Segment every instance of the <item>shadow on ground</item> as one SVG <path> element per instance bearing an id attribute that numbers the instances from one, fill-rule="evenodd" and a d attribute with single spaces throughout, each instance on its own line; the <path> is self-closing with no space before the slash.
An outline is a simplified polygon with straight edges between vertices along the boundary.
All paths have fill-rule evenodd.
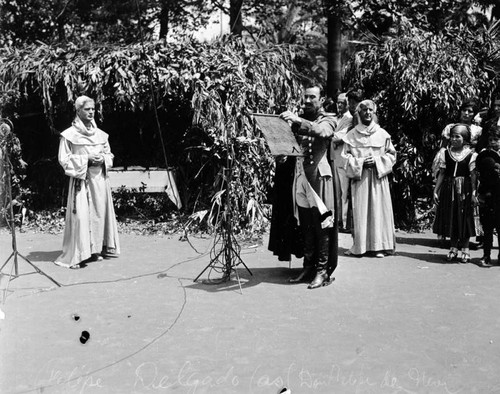
<path id="1" fill-rule="evenodd" d="M 449 241 L 445 241 L 434 238 L 408 237 L 397 237 L 396 240 L 397 244 L 413 245 L 417 245 L 438 248 L 445 248 L 449 247 Z"/>
<path id="2" fill-rule="evenodd" d="M 446 252 L 441 255 L 433 253 L 415 253 L 413 252 L 411 253 L 400 251 L 396 255 L 411 259 L 421 260 L 426 263 L 431 264 L 443 264 L 450 265 L 458 264 L 458 262 L 450 262 L 446 261 Z"/>
<path id="3" fill-rule="evenodd" d="M 61 254 L 61 250 L 56 250 L 54 251 L 34 251 L 29 253 L 29 254 L 25 257 L 31 261 L 44 262 L 51 262 L 55 260 Z"/>
<path id="4" fill-rule="evenodd" d="M 256 286 L 262 283 L 269 283 L 290 286 L 288 282 L 289 278 L 296 275 L 300 272 L 300 268 L 295 268 L 291 269 L 287 267 L 249 268 L 252 275 L 243 267 L 239 267 L 237 273 L 233 272 L 231 274 L 230 280 L 225 281 L 221 281 L 221 275 L 217 276 L 217 273 L 211 273 L 208 279 L 201 278 L 196 282 L 185 287 L 190 289 L 203 290 L 209 292 L 235 291 L 236 290 L 248 288 Z"/>

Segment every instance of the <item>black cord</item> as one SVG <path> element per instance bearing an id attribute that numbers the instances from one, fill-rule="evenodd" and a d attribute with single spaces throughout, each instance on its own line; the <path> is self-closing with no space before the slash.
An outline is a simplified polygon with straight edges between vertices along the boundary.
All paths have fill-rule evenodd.
<path id="1" fill-rule="evenodd" d="M 218 219 L 215 225 L 215 237 L 214 244 L 210 253 L 211 259 L 209 277 L 211 271 L 217 272 L 222 274 L 224 280 L 229 278 L 230 273 L 234 268 L 233 260 L 240 257 L 240 248 L 234 236 L 231 223 L 232 217 L 232 213 L 230 200 L 231 198 L 230 194 L 232 173 L 232 158 L 234 158 L 234 150 L 230 153 L 228 149 L 226 161 L 226 169 L 229 174 L 226 178 L 226 203 L 222 215 L 222 219 Z M 164 159 L 168 172 L 168 165 L 166 151 L 158 115 L 151 67 L 147 64 L 148 79 L 152 101 L 157 127 L 157 131 L 161 141 Z M 146 53 L 142 28 L 142 15 L 138 0 L 135 0 L 137 9 L 140 40 L 142 49 L 143 58 L 146 59 Z M 196 251 L 189 241 L 185 222 L 184 225 L 184 236 L 192 248 Z M 231 142 L 226 134 L 226 147 L 231 146 Z M 171 180 L 169 176 L 168 181 L 171 187 Z M 239 12 L 241 14 L 241 5 Z M 220 241 L 221 245 L 218 245 Z"/>
<path id="2" fill-rule="evenodd" d="M 154 115 L 155 116 L 157 132 L 159 136 L 162 148 L 162 151 L 167 173 L 168 181 L 168 185 L 172 191 L 177 190 L 177 187 L 172 187 L 172 180 L 170 176 L 169 167 L 166 150 L 157 109 L 157 104 L 153 82 L 153 77 L 151 68 L 147 61 L 147 58 L 142 27 L 142 14 L 138 0 L 135 0 L 137 10 L 139 35 L 142 51 L 142 57 L 146 62 L 146 66 L 148 79 L 148 83 L 150 91 Z M 189 239 L 186 227 L 187 220 L 183 221 L 179 206 L 181 201 L 175 201 L 174 203 L 176 206 L 180 221 L 182 222 L 183 233 L 183 237 L 188 243 L 192 249 L 199 253 Z M 174 198 L 177 200 L 177 197 Z"/>

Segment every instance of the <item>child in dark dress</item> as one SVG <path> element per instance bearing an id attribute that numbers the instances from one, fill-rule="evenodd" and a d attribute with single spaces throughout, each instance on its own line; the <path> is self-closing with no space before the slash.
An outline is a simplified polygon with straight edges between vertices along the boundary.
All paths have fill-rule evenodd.
<path id="1" fill-rule="evenodd" d="M 450 143 L 448 147 L 440 149 L 438 160 L 438 166 L 439 170 L 434 191 L 434 200 L 437 205 L 435 221 L 433 225 L 433 232 L 439 236 L 450 238 L 451 246 L 450 250 L 446 257 L 447 261 L 454 261 L 458 259 L 458 248 L 461 247 L 460 263 L 470 263 L 469 238 L 476 235 L 473 214 L 473 200 L 476 200 L 476 183 L 475 160 L 477 155 L 470 147 L 471 132 L 469 126 L 465 124 L 455 124 L 450 131 Z"/>
<path id="2" fill-rule="evenodd" d="M 479 199 L 480 218 L 484 233 L 483 238 L 483 256 L 480 260 L 478 265 L 484 267 L 492 267 L 491 252 L 493 240 L 493 231 L 496 230 L 500 238 L 500 137 L 500 129 L 497 125 L 489 129 L 488 146 L 478 154 L 476 161 L 476 167 L 479 177 L 478 195 Z"/>

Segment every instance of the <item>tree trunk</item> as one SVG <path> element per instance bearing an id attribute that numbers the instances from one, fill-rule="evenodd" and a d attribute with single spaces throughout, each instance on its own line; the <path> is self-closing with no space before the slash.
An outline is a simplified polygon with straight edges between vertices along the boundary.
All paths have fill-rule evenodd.
<path id="1" fill-rule="evenodd" d="M 71 3 L 71 0 L 66 0 L 64 4 L 62 4 L 62 8 L 59 12 L 55 19 L 56 19 L 56 25 L 59 42 L 63 43 L 64 42 L 66 41 L 66 35 L 64 27 L 65 25 L 68 5 Z"/>
<path id="2" fill-rule="evenodd" d="M 328 46 L 327 57 L 328 61 L 327 82 L 326 96 L 333 98 L 341 91 L 341 24 L 341 20 L 339 16 L 332 13 L 328 17 Z"/>
<path id="3" fill-rule="evenodd" d="M 242 34 L 243 28 L 241 11 L 242 11 L 243 0 L 230 0 L 230 32 L 232 35 L 241 36 Z"/>
<path id="4" fill-rule="evenodd" d="M 160 26 L 159 38 L 166 38 L 167 35 L 169 30 L 169 19 L 171 3 L 171 0 L 161 0 L 161 10 L 159 18 Z"/>
<path id="5" fill-rule="evenodd" d="M 58 41 L 61 43 L 65 43 L 66 41 L 66 36 L 64 26 L 66 21 L 59 19 L 58 18 L 57 23 Z"/>

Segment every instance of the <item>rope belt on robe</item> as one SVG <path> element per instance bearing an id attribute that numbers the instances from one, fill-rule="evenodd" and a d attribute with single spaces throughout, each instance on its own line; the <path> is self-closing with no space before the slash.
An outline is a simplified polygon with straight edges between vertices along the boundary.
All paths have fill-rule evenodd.
<path id="1" fill-rule="evenodd" d="M 76 204 L 76 199 L 77 193 L 81 190 L 82 180 L 83 179 L 73 178 L 74 182 L 73 193 L 73 211 L 72 209 L 73 214 L 76 214 L 77 213 Z"/>

